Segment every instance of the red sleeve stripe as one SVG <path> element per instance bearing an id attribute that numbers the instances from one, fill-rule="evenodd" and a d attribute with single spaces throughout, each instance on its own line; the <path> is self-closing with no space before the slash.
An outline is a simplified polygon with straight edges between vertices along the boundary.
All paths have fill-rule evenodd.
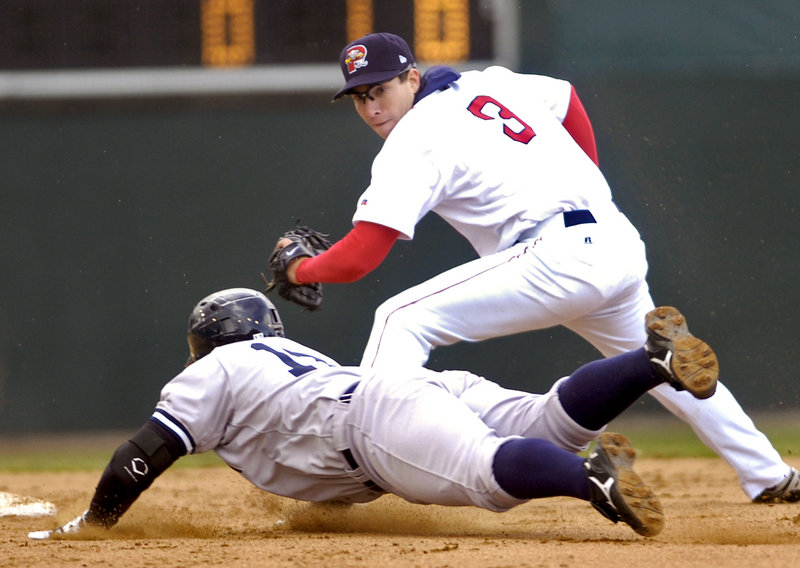
<path id="1" fill-rule="evenodd" d="M 574 86 L 572 86 L 567 114 L 562 124 L 575 141 L 594 162 L 599 165 L 598 155 L 592 126 L 588 116 L 576 92 Z"/>

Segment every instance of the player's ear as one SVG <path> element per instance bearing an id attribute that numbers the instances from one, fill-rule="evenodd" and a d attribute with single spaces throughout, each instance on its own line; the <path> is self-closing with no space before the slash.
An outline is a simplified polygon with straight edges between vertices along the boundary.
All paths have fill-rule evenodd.
<path id="1" fill-rule="evenodd" d="M 409 72 L 407 80 L 410 82 L 411 89 L 415 95 L 419 90 L 421 85 L 421 74 L 417 68 L 411 68 Z"/>

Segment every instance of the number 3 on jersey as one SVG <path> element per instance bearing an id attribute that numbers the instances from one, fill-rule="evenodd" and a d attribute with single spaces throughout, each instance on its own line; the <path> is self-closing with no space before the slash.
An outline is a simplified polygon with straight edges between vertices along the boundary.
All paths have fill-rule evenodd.
<path id="1" fill-rule="evenodd" d="M 489 96 L 482 95 L 475 98 L 466 109 L 478 118 L 485 120 L 494 120 L 496 117 L 486 113 L 493 113 L 503 120 L 503 133 L 515 141 L 526 145 L 535 135 L 534 130 L 513 112 L 493 98 Z"/>

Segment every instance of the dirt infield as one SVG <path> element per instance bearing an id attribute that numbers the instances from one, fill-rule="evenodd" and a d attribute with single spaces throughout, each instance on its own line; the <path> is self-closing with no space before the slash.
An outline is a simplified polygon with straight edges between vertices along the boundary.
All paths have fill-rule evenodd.
<path id="1" fill-rule="evenodd" d="M 501 515 L 470 508 L 449 508 L 411 505 L 388 495 L 371 504 L 351 507 L 310 506 L 260 492 L 226 467 L 172 469 L 159 478 L 114 529 L 56 541 L 28 541 L 27 531 L 53 528 L 84 510 L 100 472 L 36 473 L 1 473 L 0 490 L 55 502 L 59 509 L 56 518 L 0 517 L 0 565 L 6 567 L 39 566 L 189 567 L 193 566 L 292 567 L 432 567 L 485 568 L 502 567 L 647 566 L 718 567 L 739 566 L 790 567 L 800 563 L 800 505 L 756 505 L 749 502 L 739 488 L 733 473 L 720 459 L 640 459 L 636 470 L 658 491 L 667 515 L 666 529 L 658 536 L 647 540 L 624 526 L 611 524 L 584 502 L 561 498 L 535 501 Z M 793 465 L 800 466 L 800 460 L 789 460 Z"/>

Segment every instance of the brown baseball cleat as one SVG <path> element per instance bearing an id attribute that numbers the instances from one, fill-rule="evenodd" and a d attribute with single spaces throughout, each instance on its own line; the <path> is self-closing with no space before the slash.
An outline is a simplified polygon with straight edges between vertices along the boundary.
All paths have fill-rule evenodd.
<path id="1" fill-rule="evenodd" d="M 716 390 L 719 368 L 717 357 L 709 345 L 689 332 L 685 317 L 675 308 L 670 306 L 662 306 L 650 311 L 646 317 L 646 327 L 648 338 L 645 349 L 655 370 L 671 385 L 677 390 L 686 390 L 699 399 L 710 398 Z"/>
<path id="2" fill-rule="evenodd" d="M 601 514 L 615 523 L 622 521 L 629 525 L 637 533 L 644 536 L 656 536 L 664 527 L 664 516 L 662 506 L 652 490 L 632 469 L 636 453 L 628 439 L 622 434 L 606 432 L 602 434 L 597 444 L 584 463 L 590 486 L 590 502 Z"/>

